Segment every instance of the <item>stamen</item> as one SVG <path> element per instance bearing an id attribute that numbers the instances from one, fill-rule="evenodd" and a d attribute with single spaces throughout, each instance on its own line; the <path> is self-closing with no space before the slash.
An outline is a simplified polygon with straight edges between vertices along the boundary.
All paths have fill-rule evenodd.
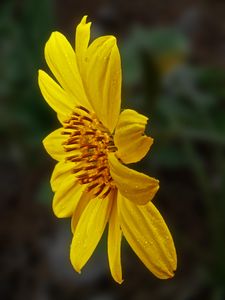
<path id="1" fill-rule="evenodd" d="M 93 131 L 86 131 L 86 135 L 95 135 L 95 132 Z"/>
<path id="2" fill-rule="evenodd" d="M 82 158 L 80 157 L 78 157 L 76 158 L 69 159 L 73 162 L 78 162 L 82 161 Z"/>
<path id="3" fill-rule="evenodd" d="M 105 183 L 103 183 L 99 186 L 99 190 L 95 193 L 94 194 L 96 197 L 100 195 L 105 187 Z"/>
<path id="4" fill-rule="evenodd" d="M 62 131 L 61 134 L 64 135 L 70 135 L 72 133 L 68 131 Z"/>
<path id="5" fill-rule="evenodd" d="M 79 114 L 75 112 L 73 112 L 72 115 L 75 116 L 80 117 L 80 114 Z"/>
<path id="6" fill-rule="evenodd" d="M 84 111 L 89 114 L 90 113 L 89 110 L 82 106 L 77 106 L 77 108 Z"/>
<path id="7" fill-rule="evenodd" d="M 79 150 L 79 147 L 75 147 L 69 148 L 64 147 L 65 152 L 71 152 L 69 151 Z"/>
<path id="8" fill-rule="evenodd" d="M 87 121 L 91 122 L 94 121 L 90 118 L 86 116 L 82 116 L 82 120 L 83 119 Z"/>
<path id="9" fill-rule="evenodd" d="M 73 155 L 71 156 L 66 157 L 66 160 L 70 160 L 81 157 L 78 155 Z"/>
<path id="10" fill-rule="evenodd" d="M 84 153 L 86 154 L 82 154 L 82 158 L 87 158 L 93 155 L 90 153 Z"/>
<path id="11" fill-rule="evenodd" d="M 72 162 L 75 164 L 72 172 L 76 177 L 79 183 L 87 185 L 87 192 L 93 192 L 92 194 L 96 197 L 106 198 L 111 190 L 115 188 L 115 185 L 109 171 L 108 156 L 108 152 L 113 152 L 117 150 L 114 144 L 112 135 L 108 131 L 97 118 L 94 113 L 89 112 L 89 110 L 82 106 L 77 106 L 73 112 L 70 119 L 64 122 L 64 131 L 61 132 L 62 135 L 67 135 L 68 139 L 62 143 L 63 146 L 66 153 L 72 153 L 66 157 L 66 161 Z M 79 150 L 80 154 L 74 153 L 72 152 Z M 77 162 L 80 165 L 77 167 Z"/>
<path id="12" fill-rule="evenodd" d="M 84 169 L 81 167 L 79 168 L 75 168 L 72 170 L 72 174 L 73 172 L 74 174 L 79 172 Z"/>
<path id="13" fill-rule="evenodd" d="M 104 170 L 107 169 L 107 166 L 103 166 L 99 168 L 98 167 L 98 171 L 99 173 Z"/>
<path id="14" fill-rule="evenodd" d="M 80 121 L 74 121 L 73 124 L 76 125 L 84 125 L 84 123 Z"/>
<path id="15" fill-rule="evenodd" d="M 63 128 L 68 129 L 74 129 L 72 130 L 77 129 L 77 126 L 75 126 L 70 124 L 66 126 Z"/>
<path id="16" fill-rule="evenodd" d="M 92 165 L 88 166 L 83 169 L 87 171 L 89 170 L 96 169 L 96 166 Z"/>
<path id="17" fill-rule="evenodd" d="M 81 131 L 80 130 L 76 130 L 71 133 L 72 138 L 73 136 L 77 136 L 81 135 Z M 74 129 L 78 129 L 76 128 L 78 127 L 74 128 Z"/>
<path id="18" fill-rule="evenodd" d="M 94 188 L 98 186 L 98 183 L 94 183 L 94 184 L 88 186 L 87 191 L 89 192 L 94 189 Z"/>
<path id="19" fill-rule="evenodd" d="M 111 190 L 111 189 L 110 185 L 107 190 L 102 196 L 103 199 L 107 197 L 109 194 Z"/>

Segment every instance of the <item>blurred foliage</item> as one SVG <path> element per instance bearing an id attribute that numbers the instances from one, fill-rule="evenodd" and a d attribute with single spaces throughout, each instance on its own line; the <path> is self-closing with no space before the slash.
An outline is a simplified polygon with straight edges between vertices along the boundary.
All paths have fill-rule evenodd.
<path id="1" fill-rule="evenodd" d="M 196 199 L 201 201 L 202 209 L 206 216 L 206 226 L 209 251 L 210 255 L 203 262 L 205 270 L 209 277 L 211 286 L 217 285 L 214 292 L 216 296 L 208 299 L 224 299 L 225 266 L 224 259 L 225 242 L 224 238 L 225 230 L 225 140 L 225 70 L 213 67 L 195 66 L 188 62 L 190 48 L 186 39 L 181 33 L 170 29 L 149 31 L 137 29 L 133 32 L 122 47 L 124 76 L 126 92 L 129 97 L 135 94 L 134 102 L 132 98 L 126 103 L 151 117 L 149 130 L 155 139 L 155 143 L 148 158 L 140 168 L 153 169 L 160 174 L 167 171 L 173 176 L 176 170 L 182 170 L 193 177 L 194 185 L 200 197 Z M 188 201 L 179 186 L 176 191 L 179 195 L 179 201 Z M 196 253 L 196 257 L 205 252 L 203 248 Z M 190 227 L 195 226 L 190 221 Z M 186 186 L 189 181 L 186 177 Z M 174 195 L 169 195 L 170 200 Z M 175 177 L 174 181 L 180 180 Z M 189 186 L 190 190 L 194 186 Z M 190 217 L 193 212 L 189 212 Z M 163 179 L 162 175 L 158 177 Z"/>
<path id="2" fill-rule="evenodd" d="M 23 163 L 37 164 L 40 154 L 36 156 L 37 160 L 32 158 L 41 151 L 40 141 L 50 125 L 53 119 L 51 114 L 47 108 L 40 99 L 40 94 L 37 84 L 37 71 L 43 63 L 43 48 L 46 40 L 53 25 L 53 19 L 51 5 L 51 1 L 38 1 L 32 0 L 19 2 L 11 1 L 6 1 L 1 5 L 0 16 L 0 29 L 1 41 L 0 54 L 1 58 L 0 65 L 0 96 L 1 100 L 0 121 L 0 126 L 3 136 L 6 141 L 5 147 L 0 150 L 5 152 L 5 155 L 14 156 L 16 160 L 22 159 Z"/>
<path id="3" fill-rule="evenodd" d="M 149 29 L 139 27 L 135 27 L 130 34 L 130 35 L 123 44 L 122 49 L 121 49 L 123 58 L 122 62 L 124 67 L 124 81 L 126 85 L 132 86 L 142 79 L 142 65 L 143 59 L 139 56 L 145 53 L 150 55 L 147 57 L 152 59 L 151 61 L 155 68 L 155 70 L 161 73 L 165 73 L 169 69 L 177 63 L 182 62 L 189 51 L 188 47 L 188 43 L 186 39 L 177 29 L 173 28 L 158 29 L 149 31 Z"/>
<path id="4" fill-rule="evenodd" d="M 182 290 L 183 295 L 172 299 L 197 299 L 193 297 L 202 286 L 209 286 L 211 295 L 207 299 L 224 300 L 225 264 L 224 258 L 225 244 L 225 111 L 225 69 L 208 66 L 194 65 L 191 61 L 191 46 L 187 37 L 175 28 L 148 29 L 138 27 L 131 31 L 127 39 L 120 45 L 123 68 L 123 93 L 122 106 L 133 108 L 150 117 L 148 132 L 156 141 L 145 161 L 136 168 L 145 169 L 150 174 L 160 178 L 161 182 L 160 198 L 162 204 L 171 203 L 171 210 L 174 209 L 174 219 L 171 225 L 174 230 L 179 254 L 186 251 L 190 253 L 205 275 L 200 277 L 200 285 L 190 285 L 186 282 L 187 294 L 185 298 L 185 289 Z M 1 157 L 14 164 L 23 171 L 19 174 L 24 174 L 25 180 L 33 175 L 37 188 L 33 199 L 49 205 L 52 197 L 49 185 L 50 167 L 50 160 L 43 150 L 41 141 L 46 134 L 56 127 L 56 118 L 51 110 L 44 102 L 40 94 L 37 83 L 37 70 L 44 65 L 43 51 L 45 42 L 54 28 L 54 10 L 52 1 L 39 0 L 11 1 L 2 2 L 0 12 L 0 33 L 1 37 L 0 56 L 0 97 L 1 101 L 0 120 L 0 130 L 3 142 L 0 151 Z M 182 206 L 187 215 L 186 226 L 190 228 L 189 235 L 185 238 L 182 230 L 176 224 L 182 224 Z M 204 242 L 202 243 L 192 237 L 197 230 L 201 231 Z M 184 269 L 182 259 L 179 268 Z M 199 214 L 195 217 L 195 208 Z M 2 188 L 9 188 L 7 184 Z"/>

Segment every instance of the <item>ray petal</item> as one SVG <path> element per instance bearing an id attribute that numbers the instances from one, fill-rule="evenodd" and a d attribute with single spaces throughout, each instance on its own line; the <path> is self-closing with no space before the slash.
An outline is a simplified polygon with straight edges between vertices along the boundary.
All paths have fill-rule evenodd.
<path id="1" fill-rule="evenodd" d="M 87 24 L 87 16 L 84 16 L 81 21 L 76 28 L 75 41 L 75 50 L 79 67 L 81 70 L 82 64 L 82 62 L 83 64 L 86 53 L 86 49 L 87 50 L 90 38 L 90 32 L 91 22 L 88 22 Z"/>
<path id="2" fill-rule="evenodd" d="M 84 191 L 80 200 L 76 208 L 76 209 L 73 214 L 71 220 L 71 230 L 73 234 L 75 231 L 80 218 L 84 210 L 90 201 L 90 200 L 94 198 L 92 194 L 90 192 L 86 192 Z"/>
<path id="3" fill-rule="evenodd" d="M 70 115 L 75 105 L 79 105 L 79 103 L 75 101 L 74 97 L 73 97 L 65 92 L 47 73 L 41 70 L 39 70 L 38 79 L 40 89 L 44 98 L 49 105 L 54 109 L 57 114 L 59 113 L 68 116 Z"/>
<path id="4" fill-rule="evenodd" d="M 148 176 L 144 174 L 131 169 L 121 163 L 116 157 L 114 153 L 109 153 L 108 157 L 111 175 L 115 183 L 121 194 L 137 204 L 141 204 L 142 205 L 147 203 L 147 202 L 152 200 L 156 193 L 159 188 L 159 181 L 156 179 Z"/>
<path id="5" fill-rule="evenodd" d="M 67 177 L 71 174 L 75 164 L 73 162 L 67 161 L 61 160 L 63 161 L 58 162 L 55 167 L 52 174 L 50 182 L 51 184 L 52 189 L 54 192 L 58 189 L 60 185 L 64 180 Z"/>
<path id="6" fill-rule="evenodd" d="M 73 173 L 64 179 L 57 190 L 53 199 L 53 203 L 52 205 L 55 215 L 59 218 L 71 217 L 76 208 L 83 193 L 85 189 L 85 186 L 78 183 Z"/>
<path id="7" fill-rule="evenodd" d="M 50 156 L 59 161 L 64 159 L 65 157 L 65 152 L 63 147 L 63 143 L 66 141 L 67 137 L 64 135 L 62 133 L 63 128 L 60 128 L 52 132 L 43 140 L 43 144 L 46 150 Z"/>
<path id="8" fill-rule="evenodd" d="M 123 281 L 122 277 L 121 258 L 121 245 L 122 233 L 119 220 L 117 206 L 117 192 L 113 193 L 115 194 L 112 207 L 112 211 L 110 215 L 109 221 L 108 238 L 108 256 L 111 273 L 115 281 L 121 284 Z"/>
<path id="9" fill-rule="evenodd" d="M 71 246 L 70 255 L 71 262 L 74 268 L 79 273 L 83 267 L 89 259 L 94 251 L 103 233 L 110 214 L 111 206 L 112 203 L 109 198 L 102 199 L 100 198 L 93 198 L 86 207 L 80 218 L 75 231 Z"/>
<path id="10" fill-rule="evenodd" d="M 53 32 L 50 37 L 46 44 L 45 49 L 45 58 L 48 65 L 50 69 L 62 87 L 67 93 L 73 97 L 75 103 L 79 103 L 89 109 L 90 105 L 87 99 L 84 89 L 80 74 L 78 69 L 75 52 L 74 51 L 70 44 L 65 37 L 65 36 L 58 32 Z"/>
<path id="11" fill-rule="evenodd" d="M 177 266 L 177 261 L 176 252 L 172 237 L 166 224 L 156 207 L 150 201 L 148 204 L 141 206 L 136 205 L 120 194 L 118 196 L 118 202 L 121 224 L 123 234 L 130 245 L 139 258 L 152 273 L 159 278 L 164 279 L 173 277 Z"/>
<path id="12" fill-rule="evenodd" d="M 98 38 L 88 47 L 81 73 L 83 74 L 84 85 L 90 102 L 97 116 L 104 126 L 112 132 L 114 129 L 118 119 L 121 101 L 121 67 L 120 56 L 115 37 L 111 36 L 103 36 Z"/>
<path id="13" fill-rule="evenodd" d="M 132 163 L 140 161 L 148 152 L 153 142 L 153 138 L 143 135 L 148 119 L 144 116 L 140 114 L 133 110 L 127 109 L 120 114 L 118 122 L 115 131 L 114 139 L 115 145 L 118 148 L 117 155 L 124 163 Z"/>

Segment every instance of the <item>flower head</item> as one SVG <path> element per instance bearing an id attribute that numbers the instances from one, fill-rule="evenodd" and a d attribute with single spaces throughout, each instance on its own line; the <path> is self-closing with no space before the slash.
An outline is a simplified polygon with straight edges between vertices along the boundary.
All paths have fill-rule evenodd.
<path id="1" fill-rule="evenodd" d="M 96 39 L 89 45 L 91 23 L 87 23 L 85 15 L 76 29 L 75 51 L 65 37 L 59 32 L 53 32 L 45 47 L 45 55 L 46 61 L 57 82 L 43 71 L 39 69 L 39 85 L 44 98 L 55 111 L 62 126 L 46 137 L 43 142 L 46 150 L 54 159 L 58 161 L 52 174 L 51 181 L 52 188 L 55 193 L 53 201 L 53 210 L 56 216 L 60 218 L 71 217 L 71 225 L 73 236 L 70 253 L 71 262 L 76 271 L 80 272 L 93 253 L 108 222 L 108 254 L 110 270 L 114 279 L 118 282 L 122 283 L 121 256 L 121 240 L 123 235 L 134 251 L 149 270 L 160 278 L 168 278 L 173 276 L 176 268 L 176 253 L 171 235 L 162 217 L 151 201 L 159 187 L 159 183 L 156 179 L 128 168 L 125 164 L 133 163 L 142 159 L 147 153 L 154 140 L 144 134 L 147 118 L 133 110 L 127 109 L 120 113 L 121 95 L 121 70 L 120 57 L 115 36 L 103 36 Z"/>

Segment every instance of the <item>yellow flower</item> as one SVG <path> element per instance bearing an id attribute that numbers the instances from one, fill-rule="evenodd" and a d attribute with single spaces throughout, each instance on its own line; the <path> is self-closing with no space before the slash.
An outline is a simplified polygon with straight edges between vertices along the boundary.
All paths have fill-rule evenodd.
<path id="1" fill-rule="evenodd" d="M 160 186 L 158 180 L 128 168 L 125 164 L 137 162 L 145 156 L 154 140 L 144 134 L 147 118 L 133 110 L 127 109 L 120 113 L 121 95 L 121 69 L 120 56 L 114 36 L 103 36 L 96 39 L 89 45 L 91 23 L 86 23 L 86 15 L 76 29 L 75 52 L 64 36 L 58 32 L 53 32 L 45 47 L 45 57 L 48 65 L 58 83 L 43 71 L 39 69 L 39 85 L 44 98 L 55 111 L 62 126 L 46 137 L 43 142 L 48 153 L 58 162 L 55 167 L 51 179 L 51 186 L 55 193 L 53 201 L 53 211 L 58 218 L 71 217 L 71 225 L 73 236 L 70 253 L 71 264 L 78 273 L 89 259 L 94 251 L 108 222 L 108 255 L 110 270 L 115 281 L 122 283 L 121 256 L 121 240 L 123 235 L 134 251 L 148 269 L 158 277 L 163 279 L 172 277 L 176 268 L 176 253 L 171 235 L 162 217 L 151 201 Z"/>

